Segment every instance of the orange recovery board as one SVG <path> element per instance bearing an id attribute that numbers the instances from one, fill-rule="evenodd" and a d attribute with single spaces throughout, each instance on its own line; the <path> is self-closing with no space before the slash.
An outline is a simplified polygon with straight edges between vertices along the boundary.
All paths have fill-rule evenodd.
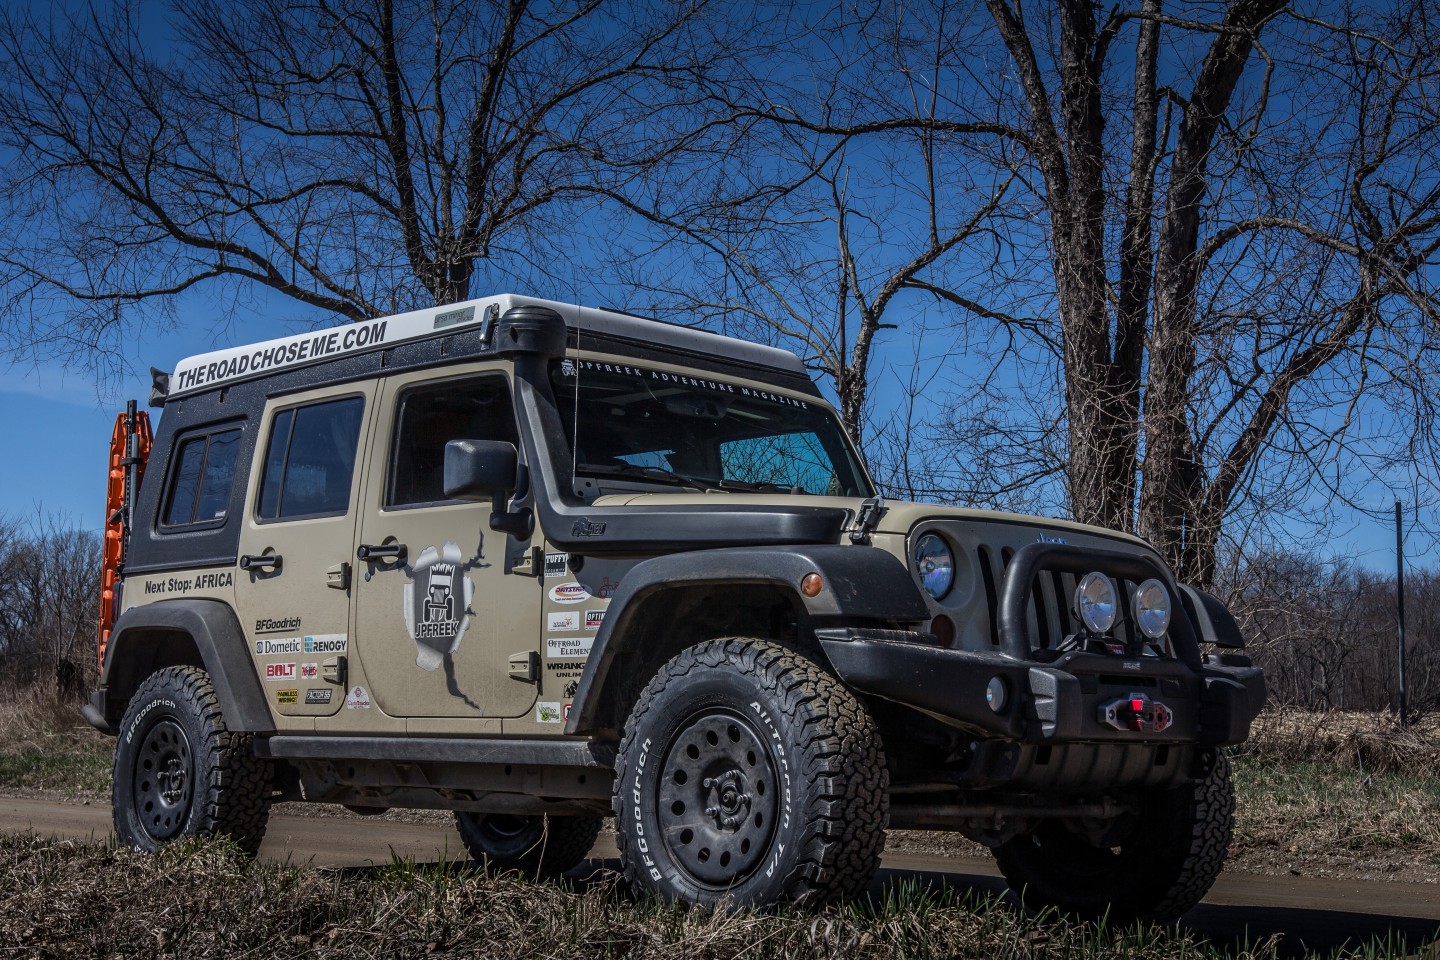
<path id="1" fill-rule="evenodd" d="M 110 446 L 101 578 L 98 644 L 98 660 L 102 668 L 110 634 L 118 613 L 118 586 L 128 538 L 133 499 L 141 481 L 153 442 L 153 436 L 148 412 L 136 410 L 133 400 L 125 410 L 117 415 Z"/>

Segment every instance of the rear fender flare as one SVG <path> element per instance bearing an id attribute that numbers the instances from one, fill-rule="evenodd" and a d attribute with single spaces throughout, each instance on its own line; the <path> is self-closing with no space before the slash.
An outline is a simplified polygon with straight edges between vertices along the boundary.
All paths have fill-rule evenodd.
<path id="1" fill-rule="evenodd" d="M 595 734 L 604 729 L 605 692 L 618 656 L 627 652 L 637 624 L 650 614 L 651 601 L 667 591 L 713 584 L 731 586 L 751 585 L 777 588 L 811 619 L 823 622 L 916 623 L 930 619 L 930 611 L 913 576 L 899 559 L 877 547 L 833 545 L 766 548 L 732 548 L 671 554 L 641 562 L 625 576 L 609 606 L 577 686 L 565 733 L 572 735 Z M 800 590 L 801 581 L 810 573 L 820 574 L 824 587 L 816 597 L 806 597 Z"/>
<path id="2" fill-rule="evenodd" d="M 102 670 L 101 685 L 106 691 L 106 720 L 116 725 L 130 697 L 145 677 L 166 666 L 189 664 L 203 667 L 209 675 L 229 730 L 237 732 L 274 732 L 275 725 L 241 625 L 232 608 L 220 600 L 176 598 L 126 610 L 115 624 Z"/>

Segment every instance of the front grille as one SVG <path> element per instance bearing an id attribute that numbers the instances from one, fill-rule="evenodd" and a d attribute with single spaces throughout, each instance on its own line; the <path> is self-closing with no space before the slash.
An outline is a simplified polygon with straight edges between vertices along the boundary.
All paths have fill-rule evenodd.
<path id="1" fill-rule="evenodd" d="M 1073 609 L 1073 598 L 1079 579 L 1073 574 L 1040 569 L 1036 574 L 1031 587 L 1027 610 L 1028 633 L 1032 650 L 1058 648 L 1063 640 L 1077 632 L 1081 625 Z M 992 646 L 1000 647 L 997 610 L 1004 573 L 1016 551 L 1008 546 L 997 548 L 988 544 L 980 544 L 974 549 L 988 617 L 988 634 Z M 1121 600 L 1116 625 L 1112 632 L 1118 642 L 1127 643 L 1132 635 L 1130 601 L 1137 584 L 1111 579 Z"/>

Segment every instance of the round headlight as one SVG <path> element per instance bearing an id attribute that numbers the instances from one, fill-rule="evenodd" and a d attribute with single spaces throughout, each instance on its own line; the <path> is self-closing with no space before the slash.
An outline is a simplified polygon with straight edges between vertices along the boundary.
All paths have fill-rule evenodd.
<path id="1" fill-rule="evenodd" d="M 1152 639 L 1157 639 L 1164 635 L 1171 621 L 1172 611 L 1171 600 L 1168 591 L 1162 583 L 1155 579 L 1148 579 L 1139 585 L 1135 592 L 1133 600 L 1133 611 L 1136 623 L 1143 634 Z"/>
<path id="2" fill-rule="evenodd" d="M 1086 627 L 1094 633 L 1107 633 L 1115 623 L 1118 610 L 1116 593 L 1110 578 L 1098 572 L 1092 572 L 1085 575 L 1078 585 L 1075 598 L 1076 608 Z"/>
<path id="3" fill-rule="evenodd" d="M 938 600 L 945 596 L 953 585 L 955 574 L 955 565 L 953 553 L 942 537 L 933 533 L 925 533 L 915 543 L 913 554 L 915 566 L 919 574 L 924 588 L 931 597 Z"/>

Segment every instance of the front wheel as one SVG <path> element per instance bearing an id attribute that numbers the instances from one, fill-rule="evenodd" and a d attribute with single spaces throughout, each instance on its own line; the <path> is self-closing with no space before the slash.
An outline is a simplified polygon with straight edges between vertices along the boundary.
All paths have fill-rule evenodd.
<path id="1" fill-rule="evenodd" d="M 150 852 L 180 837 L 228 837 L 249 855 L 257 852 L 266 829 L 272 792 L 270 763 L 254 755 L 251 735 L 229 732 L 207 673 L 194 666 L 176 666 L 160 670 L 142 682 L 129 704 L 117 739 L 112 784 L 112 801 L 116 834 L 123 845 Z"/>
<path id="2" fill-rule="evenodd" d="M 1080 832 L 1061 821 L 1051 821 L 996 848 L 994 854 L 1002 874 L 1030 910 L 1054 909 L 1078 919 L 1091 920 L 1104 916 L 1116 924 L 1140 920 L 1171 923 L 1201 900 L 1221 872 L 1233 831 L 1235 800 L 1228 759 L 1216 754 L 1204 778 L 1174 790 L 1155 791 L 1144 797 L 1138 811 L 1121 819 L 1100 835 Z"/>
<path id="3" fill-rule="evenodd" d="M 863 705 L 831 675 L 806 657 L 770 641 L 726 638 L 690 647 L 668 662 L 644 689 L 628 722 L 618 757 L 615 801 L 617 841 L 625 876 L 635 894 L 714 905 L 724 900 L 736 906 L 757 906 L 783 901 L 810 904 L 854 896 L 864 890 L 878 865 L 888 813 L 888 777 L 876 725 Z"/>

